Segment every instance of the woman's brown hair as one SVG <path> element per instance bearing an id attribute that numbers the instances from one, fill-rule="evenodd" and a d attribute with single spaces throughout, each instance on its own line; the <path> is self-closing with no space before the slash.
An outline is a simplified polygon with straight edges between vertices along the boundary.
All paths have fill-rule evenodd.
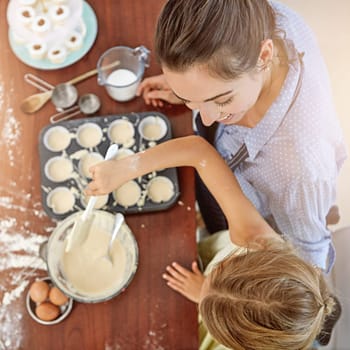
<path id="1" fill-rule="evenodd" d="M 181 72 L 196 64 L 205 65 L 211 73 L 224 79 L 234 79 L 256 67 L 262 42 L 267 39 L 279 40 L 276 25 L 276 14 L 267 0 L 169 0 L 165 5 L 158 20 L 155 41 L 156 54 L 161 64 L 172 70 Z"/>
<path id="2" fill-rule="evenodd" d="M 209 286 L 206 295 L 199 305 L 201 316 L 208 330 L 217 341 L 230 348 L 237 350 L 279 350 L 283 349 L 294 350 L 310 349 L 313 342 L 320 331 L 326 315 L 331 313 L 333 305 L 333 300 L 330 295 L 321 272 L 297 256 L 288 243 L 266 243 L 262 248 L 252 250 L 243 255 L 232 255 L 219 264 L 208 277 Z"/>

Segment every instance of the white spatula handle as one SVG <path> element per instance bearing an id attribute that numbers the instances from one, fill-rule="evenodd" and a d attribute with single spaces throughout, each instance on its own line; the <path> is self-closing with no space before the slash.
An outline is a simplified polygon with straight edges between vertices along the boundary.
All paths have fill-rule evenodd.
<path id="1" fill-rule="evenodd" d="M 97 197 L 95 196 L 91 196 L 89 199 L 87 206 L 82 215 L 82 220 L 86 220 L 86 219 L 90 214 L 93 209 L 95 204 L 97 200 Z M 107 150 L 105 156 L 104 160 L 109 160 L 115 157 L 118 151 L 118 145 L 116 144 L 111 144 Z"/>
<path id="2" fill-rule="evenodd" d="M 104 160 L 109 160 L 115 157 L 118 151 L 118 145 L 116 144 L 111 144 L 107 150 L 105 156 Z"/>

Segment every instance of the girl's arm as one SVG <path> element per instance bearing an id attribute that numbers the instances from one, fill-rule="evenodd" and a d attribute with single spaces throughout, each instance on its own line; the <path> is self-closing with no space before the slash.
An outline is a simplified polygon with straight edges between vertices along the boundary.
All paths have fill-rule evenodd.
<path id="1" fill-rule="evenodd" d="M 219 204 L 227 219 L 232 242 L 241 246 L 246 246 L 257 237 L 278 236 L 260 215 L 253 205 L 245 196 L 231 170 L 218 153 L 209 143 L 199 136 L 188 136 L 170 140 L 147 150 L 120 160 L 105 161 L 94 166 L 90 169 L 93 180 L 88 186 L 86 193 L 90 195 L 98 195 L 108 193 L 119 187 L 126 182 L 155 170 L 173 167 L 186 166 L 194 166 L 200 176 Z"/>

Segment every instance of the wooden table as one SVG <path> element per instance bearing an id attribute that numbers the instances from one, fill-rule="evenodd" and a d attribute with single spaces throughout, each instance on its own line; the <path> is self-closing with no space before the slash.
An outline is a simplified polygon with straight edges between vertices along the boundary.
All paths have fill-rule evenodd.
<path id="1" fill-rule="evenodd" d="M 79 61 L 68 67 L 57 70 L 44 71 L 26 66 L 13 53 L 8 42 L 8 29 L 5 17 L 8 1 L 0 1 L 0 126 L 1 130 L 0 149 L 1 153 L 0 192 L 0 349 L 48 350 L 91 349 L 130 350 L 153 349 L 198 349 L 196 306 L 167 287 L 161 277 L 166 265 L 174 260 L 188 266 L 196 256 L 193 170 L 188 168 L 179 169 L 179 183 L 181 195 L 177 204 L 169 210 L 161 212 L 127 216 L 127 222 L 134 233 L 138 243 L 140 252 L 139 268 L 133 281 L 124 293 L 106 303 L 90 304 L 75 303 L 72 312 L 66 320 L 54 326 L 40 325 L 31 319 L 25 308 L 25 298 L 29 282 L 40 276 L 45 276 L 46 272 L 41 269 L 31 269 L 40 263 L 37 257 L 39 244 L 46 239 L 57 224 L 44 213 L 41 203 L 41 196 L 38 145 L 39 131 L 49 123 L 49 116 L 54 113 L 53 105 L 49 103 L 34 115 L 24 115 L 19 108 L 19 102 L 28 95 L 35 93 L 36 89 L 24 82 L 23 75 L 30 72 L 55 85 L 95 67 L 99 56 L 110 47 L 121 45 L 133 47 L 144 45 L 152 51 L 155 21 L 165 0 L 117 0 L 90 0 L 89 4 L 94 8 L 98 21 L 98 35 L 92 49 Z M 137 111 L 153 110 L 141 98 L 125 103 L 117 103 L 108 96 L 103 87 L 98 86 L 95 77 L 76 85 L 80 94 L 94 92 L 103 100 L 99 115 Z M 191 134 L 191 113 L 183 107 L 168 106 L 159 110 L 170 118 L 175 137 Z M 146 77 L 161 72 L 152 54 L 151 65 L 146 72 Z"/>

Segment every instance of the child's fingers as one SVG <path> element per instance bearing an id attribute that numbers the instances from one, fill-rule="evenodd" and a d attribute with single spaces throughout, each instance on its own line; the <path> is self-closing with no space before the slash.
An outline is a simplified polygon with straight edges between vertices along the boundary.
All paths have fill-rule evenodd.
<path id="1" fill-rule="evenodd" d="M 92 181 L 88 183 L 87 188 L 88 189 L 92 192 L 93 192 L 99 189 L 99 187 L 97 183 L 95 182 L 97 181 Z"/>
<path id="2" fill-rule="evenodd" d="M 177 280 L 182 282 L 183 283 L 186 279 L 186 277 L 171 267 L 169 266 L 167 266 L 166 269 L 169 275 Z"/>
<path id="3" fill-rule="evenodd" d="M 202 275 L 202 273 L 199 268 L 198 265 L 199 264 L 195 261 L 193 261 L 192 264 L 192 271 L 196 274 Z"/>
<path id="4" fill-rule="evenodd" d="M 181 281 L 177 280 L 179 279 L 174 278 L 167 274 L 163 274 L 162 277 L 167 281 L 167 285 L 176 291 L 177 291 L 183 294 L 185 290 L 185 286 L 186 286 L 185 282 Z"/>
<path id="5" fill-rule="evenodd" d="M 162 275 L 163 279 L 164 279 L 169 283 L 177 284 L 178 285 L 180 284 L 177 280 L 176 278 L 170 277 L 172 276 L 166 273 L 165 273 Z M 182 282 L 181 283 L 182 285 Z"/>
<path id="6" fill-rule="evenodd" d="M 178 292 L 181 294 L 186 296 L 186 291 L 183 286 L 182 284 L 179 284 L 175 282 L 172 282 L 168 281 L 167 284 L 169 287 Z"/>
<path id="7" fill-rule="evenodd" d="M 185 268 L 179 264 L 175 262 L 173 262 L 172 265 L 173 268 L 181 274 L 186 277 L 189 277 L 192 273 L 191 271 Z"/>
<path id="8" fill-rule="evenodd" d="M 96 181 L 92 180 L 87 186 L 85 189 L 85 193 L 88 195 L 100 195 L 109 193 L 109 191 L 106 191 L 106 186 Z"/>
<path id="9" fill-rule="evenodd" d="M 158 107 L 158 100 L 152 99 L 151 102 L 153 106 L 154 107 Z"/>

